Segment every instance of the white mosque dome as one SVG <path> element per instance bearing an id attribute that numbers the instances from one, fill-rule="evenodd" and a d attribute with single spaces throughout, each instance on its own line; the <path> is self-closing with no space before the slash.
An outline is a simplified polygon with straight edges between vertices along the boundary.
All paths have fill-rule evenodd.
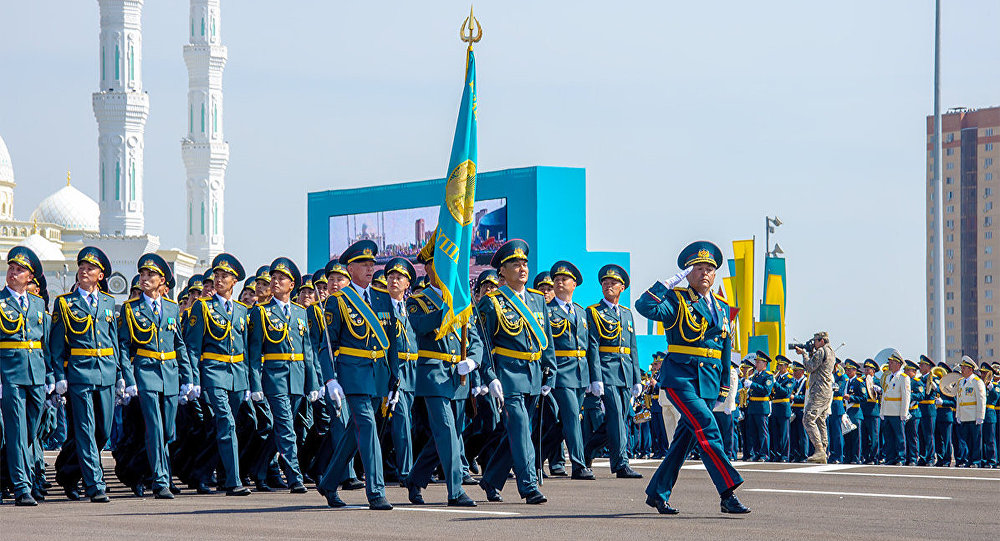
<path id="1" fill-rule="evenodd" d="M 7 147 L 1 136 L 0 139 L 0 183 L 14 183 L 14 176 L 11 158 Z"/>
<path id="2" fill-rule="evenodd" d="M 40 202 L 31 215 L 31 220 L 40 223 L 53 223 L 68 231 L 80 231 L 95 232 L 99 230 L 99 222 L 100 212 L 98 203 L 72 185 L 68 184 Z"/>
<path id="3" fill-rule="evenodd" d="M 32 250 L 38 257 L 42 261 L 61 261 L 65 260 L 64 254 L 58 244 L 42 237 L 39 233 L 35 233 L 18 243 L 19 246 L 23 246 Z"/>

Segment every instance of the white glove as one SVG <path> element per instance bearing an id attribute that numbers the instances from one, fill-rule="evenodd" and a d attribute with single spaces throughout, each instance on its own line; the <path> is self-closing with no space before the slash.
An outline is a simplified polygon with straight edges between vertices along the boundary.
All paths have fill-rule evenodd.
<path id="1" fill-rule="evenodd" d="M 55 388 L 55 384 L 46 384 L 45 389 L 45 394 L 47 395 L 51 394 L 54 390 Z"/>
<path id="2" fill-rule="evenodd" d="M 881 394 L 883 391 L 882 387 L 878 385 L 874 385 L 874 391 L 875 389 L 876 393 Z"/>
<path id="3" fill-rule="evenodd" d="M 62 395 L 66 393 L 68 389 L 68 384 L 66 380 L 60 380 L 56 382 L 55 387 L 55 391 L 58 395 Z"/>
<path id="4" fill-rule="evenodd" d="M 476 364 L 474 360 L 470 359 L 464 359 L 457 364 L 457 370 L 459 375 L 464 376 L 470 373 L 476 368 Z"/>
<path id="5" fill-rule="evenodd" d="M 250 395 L 250 399 L 255 402 L 261 402 L 264 398 L 264 396 L 262 392 L 251 392 Z"/>
<path id="6" fill-rule="evenodd" d="M 667 288 L 671 289 L 675 287 L 691 273 L 693 269 L 693 266 L 690 266 L 685 269 L 672 276 L 665 281 L 664 284 Z"/>
<path id="7" fill-rule="evenodd" d="M 120 379 L 116 382 L 115 391 L 116 395 L 120 397 L 124 396 L 125 390 L 125 383 L 124 379 Z"/>
<path id="8" fill-rule="evenodd" d="M 124 390 L 125 395 L 129 397 L 129 398 L 137 396 L 138 392 L 137 387 L 136 385 L 127 386 Z"/>
<path id="9" fill-rule="evenodd" d="M 178 399 L 177 400 L 179 405 L 185 405 L 188 401 L 187 395 L 186 393 L 182 393 L 178 395 Z"/>
<path id="10" fill-rule="evenodd" d="M 249 401 L 251 400 L 251 396 L 252 394 L 250 390 L 246 390 L 244 396 L 243 401 Z"/>
<path id="11" fill-rule="evenodd" d="M 940 406 L 943 405 L 943 400 L 939 397 L 935 399 L 935 404 L 936 406 Z"/>
<path id="12" fill-rule="evenodd" d="M 714 404 L 712 409 L 714 410 L 715 409 L 725 404 L 725 401 L 719 400 L 717 400 Z"/>
<path id="13" fill-rule="evenodd" d="M 904 417 L 902 414 L 900 417 L 902 422 L 904 423 L 908 421 L 911 417 L 911 415 L 907 412 Z"/>
<path id="14" fill-rule="evenodd" d="M 730 415 L 732 412 L 732 410 L 728 404 L 728 402 L 725 402 L 723 406 L 723 411 L 726 415 Z"/>
<path id="15" fill-rule="evenodd" d="M 982 425 L 984 423 L 984 419 L 977 419 L 976 421 L 976 425 Z"/>
<path id="16" fill-rule="evenodd" d="M 191 393 L 190 399 L 196 399 L 200 398 L 201 390 L 201 389 L 200 385 L 192 385 L 190 389 L 190 395 Z"/>
<path id="17" fill-rule="evenodd" d="M 602 381 L 596 381 L 591 384 L 591 393 L 595 396 L 599 397 L 603 396 L 604 392 L 604 385 Z"/>
<path id="18" fill-rule="evenodd" d="M 489 392 L 489 388 L 486 386 L 481 386 L 479 389 L 479 396 L 485 396 L 490 393 Z"/>
<path id="19" fill-rule="evenodd" d="M 316 402 L 320 397 L 320 393 L 321 392 L 313 390 L 315 391 L 310 391 L 308 395 L 308 401 L 311 403 Z"/>
<path id="20" fill-rule="evenodd" d="M 884 421 L 885 419 L 885 418 L 884 414 L 880 414 L 880 420 Z"/>
<path id="21" fill-rule="evenodd" d="M 387 398 L 387 404 L 392 408 L 398 403 L 399 399 L 399 391 L 390 391 Z"/>
<path id="22" fill-rule="evenodd" d="M 0 398 L 1 400 L 3 395 L 2 382 L 0 382 L 0 383 Z"/>
<path id="23" fill-rule="evenodd" d="M 185 397 L 185 400 L 191 389 L 192 385 L 187 383 L 183 383 L 185 384 L 181 384 L 179 391 L 179 395 Z"/>
<path id="24" fill-rule="evenodd" d="M 742 380 L 742 384 L 744 388 L 747 388 L 751 386 L 752 382 L 753 381 L 749 378 L 747 378 Z"/>
<path id="25" fill-rule="evenodd" d="M 503 408 L 503 394 L 504 392 L 501 383 L 498 379 L 493 379 L 489 384 L 489 391 L 493 398 L 497 399 L 500 407 Z"/>
<path id="26" fill-rule="evenodd" d="M 550 386 L 546 385 L 542 385 L 541 388 L 541 394 L 542 396 L 546 396 L 550 393 L 552 389 Z"/>
<path id="27" fill-rule="evenodd" d="M 334 402 L 339 409 L 341 405 L 342 400 L 345 396 L 343 390 L 339 383 L 335 379 L 327 382 L 326 385 L 326 390 L 328 395 Z"/>
<path id="28" fill-rule="evenodd" d="M 637 397 L 641 394 L 643 387 L 640 383 L 637 383 L 632 386 L 631 393 L 633 398 Z"/>

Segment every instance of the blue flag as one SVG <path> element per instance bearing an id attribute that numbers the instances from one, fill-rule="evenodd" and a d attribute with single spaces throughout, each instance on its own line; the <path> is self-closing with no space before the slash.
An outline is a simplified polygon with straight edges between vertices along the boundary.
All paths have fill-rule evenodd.
<path id="1" fill-rule="evenodd" d="M 435 284 L 442 292 L 445 311 L 437 338 L 441 339 L 451 331 L 468 323 L 473 309 L 469 275 L 471 246 L 474 234 L 473 222 L 477 165 L 476 74 L 474 54 L 470 45 L 467 51 L 465 82 L 451 154 L 443 203 L 440 209 L 438 224 L 434 237 L 434 268 L 437 279 Z"/>

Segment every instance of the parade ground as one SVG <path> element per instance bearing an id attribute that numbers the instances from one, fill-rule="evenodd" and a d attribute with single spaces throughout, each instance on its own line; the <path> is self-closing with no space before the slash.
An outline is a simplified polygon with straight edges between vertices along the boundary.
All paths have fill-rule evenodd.
<path id="1" fill-rule="evenodd" d="M 925 467 L 735 463 L 747 481 L 737 494 L 753 511 L 747 516 L 719 514 L 718 498 L 701 463 L 687 462 L 670 503 L 681 510 L 680 516 L 661 516 L 644 504 L 643 488 L 659 461 L 635 460 L 631 464 L 648 479 L 616 479 L 610 475 L 606 461 L 595 461 L 596 481 L 576 481 L 549 477 L 541 488 L 550 502 L 532 507 L 517 499 L 513 482 L 506 486 L 504 503 L 487 503 L 478 487 L 465 487 L 481 505 L 473 510 L 446 508 L 445 485 L 431 485 L 424 493 L 428 506 L 407 505 L 405 490 L 395 486 L 387 488 L 388 499 L 397 507 L 389 512 L 368 511 L 363 491 L 341 491 L 348 508 L 332 510 L 310 486 L 310 494 L 256 493 L 248 497 L 200 496 L 188 490 L 172 502 L 136 497 L 113 477 L 111 461 L 104 457 L 111 503 L 70 502 L 54 487 L 48 500 L 34 508 L 14 508 L 8 499 L 1 514 L 5 539 L 125 538 L 189 539 L 582 539 L 833 539 L 978 539 L 993 535 L 1000 522 L 995 507 L 1000 490 L 1000 470 Z"/>

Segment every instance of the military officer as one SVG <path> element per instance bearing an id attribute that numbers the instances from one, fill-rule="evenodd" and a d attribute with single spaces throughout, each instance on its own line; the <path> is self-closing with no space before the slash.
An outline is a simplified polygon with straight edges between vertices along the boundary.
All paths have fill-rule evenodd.
<path id="1" fill-rule="evenodd" d="M 844 437 L 842 425 L 842 417 L 846 413 L 845 402 L 845 397 L 848 379 L 844 373 L 842 360 L 835 358 L 832 389 L 833 393 L 829 416 L 827 422 L 828 450 L 828 463 L 837 464 L 843 462 L 844 452 Z"/>
<path id="2" fill-rule="evenodd" d="M 997 403 L 1000 398 L 1000 390 L 994 382 L 993 366 L 986 362 L 982 362 L 980 369 L 980 376 L 984 383 L 986 390 L 986 407 L 982 431 L 983 449 L 983 455 L 979 467 L 992 468 L 997 465 L 997 446 L 995 429 L 997 421 Z"/>
<path id="3" fill-rule="evenodd" d="M 328 297 L 329 293 L 327 288 L 328 280 L 325 273 L 325 269 L 321 268 L 313 273 L 312 277 L 314 286 L 316 290 L 317 299 L 316 300 L 317 303 L 324 303 Z"/>
<path id="4" fill-rule="evenodd" d="M 556 362 L 556 378 L 552 393 L 558 406 L 559 417 L 572 468 L 572 479 L 591 480 L 596 478 L 586 463 L 584 455 L 584 445 L 579 413 L 584 397 L 584 390 L 589 386 L 589 368 L 587 357 L 590 330 L 586 311 L 573 301 L 573 292 L 583 281 L 582 273 L 570 261 L 558 261 L 550 269 L 554 297 L 547 305 Z"/>
<path id="5" fill-rule="evenodd" d="M 377 291 L 383 293 L 387 293 L 387 285 L 386 274 L 384 269 L 379 269 L 374 272 L 372 280 L 372 288 Z"/>
<path id="6" fill-rule="evenodd" d="M 935 424 L 935 451 L 937 459 L 934 467 L 951 467 L 953 447 L 957 445 L 957 441 L 953 443 L 953 436 L 957 401 L 955 397 L 950 397 L 940 393 Z M 951 371 L 948 365 L 942 361 L 936 365 L 946 373 Z"/>
<path id="7" fill-rule="evenodd" d="M 351 280 L 350 285 L 335 292 L 328 298 L 325 309 L 326 334 L 320 345 L 321 365 L 327 393 L 337 405 L 346 398 L 351 413 L 350 420 L 352 430 L 346 431 L 337 444 L 332 458 L 318 486 L 330 507 L 342 507 L 346 505 L 338 496 L 337 489 L 347 465 L 359 450 L 366 473 L 366 489 L 370 510 L 391 510 L 392 506 L 385 497 L 380 443 L 376 427 L 375 412 L 399 376 L 398 361 L 395 343 L 389 339 L 388 331 L 395 329 L 395 318 L 390 297 L 371 288 L 377 245 L 369 240 L 361 240 L 351 245 L 340 257 L 340 264 L 345 265 Z"/>
<path id="8" fill-rule="evenodd" d="M 902 371 L 903 360 L 897 351 L 893 351 L 888 358 L 889 375 L 884 384 L 880 409 L 881 429 L 884 434 L 885 447 L 885 461 L 886 465 L 898 465 L 905 461 L 905 449 L 904 424 L 909 415 L 909 410 L 911 390 L 910 379 Z"/>
<path id="9" fill-rule="evenodd" d="M 44 280 L 42 266 L 36 254 L 27 247 L 16 246 L 9 251 L 7 257 L 8 265 L 5 288 L 0 293 L 0 383 L 0 408 L 3 420 L 0 433 L 5 439 L 6 465 L 16 506 L 34 506 L 45 497 L 39 490 L 41 484 L 34 476 L 35 465 L 40 458 L 37 454 L 41 449 L 36 440 L 45 396 L 46 379 L 51 377 L 53 371 L 49 364 L 48 346 L 49 330 L 45 302 L 39 295 L 29 292 L 29 286 L 38 278 Z"/>
<path id="10" fill-rule="evenodd" d="M 905 359 L 903 371 L 910 381 L 910 391 L 909 414 L 904 426 L 904 436 L 906 448 L 905 455 L 905 464 L 909 466 L 915 466 L 920 456 L 919 441 L 920 427 L 923 422 L 919 406 L 925 397 L 925 388 L 917 373 L 919 364 L 909 359 Z"/>
<path id="11" fill-rule="evenodd" d="M 493 269 L 486 269 L 480 273 L 475 282 L 475 298 L 477 303 L 490 292 L 496 290 L 499 286 L 499 274 Z"/>
<path id="12" fill-rule="evenodd" d="M 180 325 L 180 312 L 177 304 L 161 295 L 162 287 L 172 273 L 164 258 L 154 253 L 147 253 L 140 257 L 138 263 L 140 296 L 123 304 L 119 319 L 118 335 L 122 369 L 133 373 L 145 427 L 145 448 L 152 474 L 152 487 L 156 499 L 173 499 L 168 446 L 174 441 L 178 396 L 187 394 L 194 380 Z"/>
<path id="13" fill-rule="evenodd" d="M 956 397 L 957 405 L 955 420 L 958 425 L 958 433 L 968 451 L 961 465 L 967 467 L 978 467 L 982 457 L 982 431 L 986 413 L 986 388 L 982 379 L 976 373 L 977 363 L 968 356 L 963 356 L 959 367 L 963 378 L 959 384 L 959 393 Z"/>
<path id="14" fill-rule="evenodd" d="M 214 280 L 215 282 L 214 272 L 212 269 L 208 269 L 202 276 L 202 282 L 201 299 L 211 299 L 215 294 L 215 287 Z"/>
<path id="15" fill-rule="evenodd" d="M 418 293 L 428 286 L 428 279 L 426 275 L 423 275 L 418 277 L 411 287 L 411 293 L 414 294 Z"/>
<path id="16" fill-rule="evenodd" d="M 550 271 L 542 271 L 536 275 L 533 281 L 533 288 L 541 292 L 544 296 L 546 303 L 547 304 L 553 300 L 555 296 L 554 289 L 554 283 Z"/>
<path id="17" fill-rule="evenodd" d="M 299 462 L 294 420 L 302 405 L 303 398 L 314 403 L 320 396 L 305 307 L 290 300 L 292 292 L 302 279 L 299 269 L 289 258 L 279 257 L 269 265 L 272 295 L 268 303 L 255 305 L 250 311 L 247 344 L 247 360 L 256 376 L 251 379 L 251 399 L 257 402 L 266 399 L 272 413 L 274 422 L 274 439 L 285 463 L 290 492 L 294 494 L 306 493 Z"/>
<path id="18" fill-rule="evenodd" d="M 924 389 L 924 396 L 919 402 L 918 406 L 921 417 L 919 428 L 919 441 L 920 455 L 917 461 L 917 466 L 924 466 L 931 465 L 935 458 L 935 445 L 934 436 L 937 413 L 937 403 L 940 395 L 933 372 L 934 362 L 927 356 L 921 355 L 918 365 L 919 379 Z"/>
<path id="19" fill-rule="evenodd" d="M 203 386 L 215 419 L 217 444 L 225 472 L 225 486 L 228 496 L 247 496 L 251 490 L 243 485 L 239 470 L 239 453 L 235 419 L 242 402 L 249 399 L 252 378 L 256 379 L 257 373 L 249 368 L 247 360 L 247 326 L 249 307 L 232 298 L 235 282 L 245 279 L 245 271 L 239 261 L 231 254 L 221 253 L 212 260 L 212 286 L 203 278 L 203 284 L 206 289 L 212 287 L 213 297 L 200 299 L 190 310 L 187 344 L 189 359 L 198 361 L 199 371 L 195 371 L 196 399 Z M 253 387 L 261 385 L 257 381 Z"/>
<path id="20" fill-rule="evenodd" d="M 513 239 L 500 246 L 490 262 L 506 283 L 486 296 L 480 307 L 481 323 L 492 349 L 492 355 L 484 355 L 484 370 L 490 394 L 499 402 L 507 432 L 507 444 L 500 444 L 489 460 L 480 483 L 490 501 L 502 501 L 500 493 L 513 466 L 519 495 L 529 504 L 541 504 L 548 500 L 539 490 L 535 464 L 535 450 L 530 440 L 531 424 L 529 412 L 535 412 L 540 393 L 550 393 L 555 377 L 555 357 L 548 314 L 542 293 L 527 287 L 529 246 L 524 240 Z"/>
<path id="21" fill-rule="evenodd" d="M 443 334 L 441 328 L 446 309 L 442 293 L 434 284 L 437 280 L 434 267 L 434 236 L 418 255 L 418 262 L 422 263 L 430 282 L 427 288 L 407 299 L 407 310 L 418 347 L 415 381 L 415 396 L 423 399 L 432 437 L 419 452 L 406 482 L 410 503 L 424 504 L 421 489 L 426 487 L 440 459 L 448 494 L 448 506 L 475 507 L 476 503 L 462 489 L 463 472 L 462 456 L 464 452 L 461 436 L 465 421 L 464 406 L 469 393 L 468 379 L 475 377 L 473 373 L 481 363 L 482 347 L 474 319 L 468 330 L 468 338 L 463 355 L 461 329 L 456 328 Z M 406 260 L 399 260 L 399 269 L 387 266 L 395 279 L 397 274 L 404 273 L 408 276 L 415 276 L 415 271 L 403 264 Z"/>
<path id="22" fill-rule="evenodd" d="M 786 356 L 779 354 L 775 358 L 777 370 L 775 375 L 771 398 L 771 415 L 768 422 L 769 436 L 771 441 L 770 462 L 787 462 L 789 458 L 789 434 L 791 411 L 791 399 L 794 393 L 796 384 L 794 379 L 788 372 L 790 361 Z"/>
<path id="23" fill-rule="evenodd" d="M 256 302 L 255 281 L 247 280 L 244 283 L 239 295 L 239 301 L 246 305 L 251 306 L 257 303 Z"/>
<path id="24" fill-rule="evenodd" d="M 656 508 L 660 514 L 677 514 L 678 510 L 668 504 L 680 468 L 696 442 L 700 445 L 700 456 L 720 495 L 720 510 L 725 513 L 749 513 L 749 509 L 739 501 L 734 492 L 744 481 L 733 467 L 725 452 L 718 426 L 711 411 L 714 404 L 725 399 L 729 394 L 732 342 L 729 307 L 724 300 L 711 294 L 716 272 L 723 261 L 722 251 L 711 242 L 699 241 L 686 246 L 678 258 L 678 265 L 682 270 L 664 282 L 657 282 L 639 297 L 636 303 L 637 310 L 646 318 L 663 323 L 667 334 L 668 354 L 660 373 L 659 386 L 666 391 L 667 398 L 679 409 L 684 421 L 678 425 L 666 457 L 652 477 L 646 489 L 646 504 Z M 690 285 L 686 288 L 675 288 L 685 277 Z"/>
<path id="25" fill-rule="evenodd" d="M 387 287 L 395 316 L 395 328 L 389 330 L 389 339 L 395 341 L 399 367 L 398 387 L 390 392 L 392 441 L 396 460 L 395 467 L 401 483 L 405 484 L 414 464 L 413 445 L 412 441 L 414 394 L 416 388 L 418 349 L 418 340 L 407 314 L 405 296 L 411 281 L 417 276 L 414 267 L 405 257 L 395 257 L 385 264 Z"/>
<path id="26" fill-rule="evenodd" d="M 599 270 L 598 277 L 604 296 L 604 300 L 587 308 L 589 333 L 589 342 L 587 350 L 591 391 L 602 398 L 606 411 L 610 465 L 612 471 L 619 478 L 640 478 L 643 476 L 632 469 L 628 462 L 626 410 L 631 408 L 631 401 L 638 397 L 642 390 L 633 317 L 630 310 L 618 304 L 621 293 L 630 286 L 629 277 L 624 268 L 610 263 Z"/>
<path id="27" fill-rule="evenodd" d="M 258 268 L 254 276 L 255 282 L 255 291 L 257 299 L 257 303 L 262 304 L 266 303 L 270 298 L 271 294 L 270 285 L 270 265 L 264 265 Z"/>
<path id="28" fill-rule="evenodd" d="M 791 399 L 791 415 L 789 423 L 789 461 L 796 463 L 804 462 L 807 456 L 807 448 L 808 442 L 803 423 L 805 400 L 807 385 L 807 379 L 804 374 L 806 366 L 800 361 L 796 360 L 791 363 L 794 389 Z"/>
<path id="29" fill-rule="evenodd" d="M 316 290 L 311 274 L 306 274 L 301 279 L 301 284 L 298 284 L 295 302 L 304 307 L 308 306 L 316 302 L 317 299 Z"/>
<path id="30" fill-rule="evenodd" d="M 844 398 L 846 412 L 856 428 L 844 434 L 844 464 L 861 464 L 861 429 L 863 422 L 862 405 L 866 400 L 864 380 L 858 374 L 860 367 L 857 362 L 848 358 L 845 362 L 845 374 L 847 378 L 847 383 Z"/>
<path id="31" fill-rule="evenodd" d="M 769 456 L 769 449 L 768 418 L 771 413 L 770 396 L 774 386 L 774 379 L 767 369 L 771 359 L 762 351 L 758 351 L 754 354 L 748 355 L 748 359 L 753 365 L 753 374 L 741 382 L 748 391 L 747 422 L 746 424 L 749 456 L 750 461 L 766 461 Z"/>
<path id="32" fill-rule="evenodd" d="M 123 396 L 127 393 L 133 398 L 137 393 L 132 373 L 121 371 L 114 298 L 102 291 L 106 289 L 105 279 L 112 271 L 110 261 L 100 249 L 90 246 L 82 249 L 77 255 L 78 270 L 75 291 L 57 297 L 50 339 L 51 364 L 56 382 L 56 392 L 61 395 L 68 393 L 77 452 L 86 493 L 94 503 L 108 503 L 100 453 L 110 436 L 115 395 Z M 75 496 L 75 487 L 65 486 L 67 496 Z"/>

